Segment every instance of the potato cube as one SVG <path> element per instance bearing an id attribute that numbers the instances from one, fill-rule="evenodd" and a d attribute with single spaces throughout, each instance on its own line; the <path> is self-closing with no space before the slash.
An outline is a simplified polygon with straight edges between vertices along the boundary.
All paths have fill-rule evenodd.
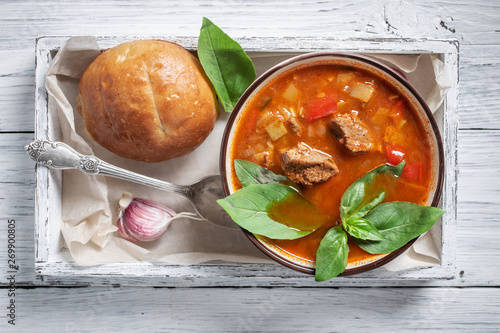
<path id="1" fill-rule="evenodd" d="M 281 122 L 274 122 L 266 127 L 265 129 L 273 141 L 275 141 L 285 134 L 287 133 L 287 131 L 283 123 Z"/>
<path id="2" fill-rule="evenodd" d="M 375 89 L 372 85 L 361 83 L 357 83 L 352 89 L 350 93 L 350 96 L 358 99 L 365 103 L 369 101 L 374 93 Z"/>

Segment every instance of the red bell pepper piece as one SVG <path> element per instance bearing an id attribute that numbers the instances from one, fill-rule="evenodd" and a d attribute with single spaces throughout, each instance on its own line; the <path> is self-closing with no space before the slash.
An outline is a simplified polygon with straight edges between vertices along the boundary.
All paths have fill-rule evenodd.
<path id="1" fill-rule="evenodd" d="M 386 157 L 388 161 L 389 164 L 393 165 L 397 165 L 403 161 L 405 156 L 405 152 L 402 148 L 388 144 L 386 144 L 385 147 Z"/>
<path id="2" fill-rule="evenodd" d="M 408 181 L 412 181 L 421 179 L 422 174 L 423 164 L 422 162 L 418 162 L 414 164 L 406 164 L 402 172 L 402 176 L 408 180 Z"/>
<path id="3" fill-rule="evenodd" d="M 332 96 L 326 96 L 316 100 L 306 109 L 305 116 L 306 122 L 310 122 L 317 119 L 322 118 L 337 112 L 337 99 Z"/>

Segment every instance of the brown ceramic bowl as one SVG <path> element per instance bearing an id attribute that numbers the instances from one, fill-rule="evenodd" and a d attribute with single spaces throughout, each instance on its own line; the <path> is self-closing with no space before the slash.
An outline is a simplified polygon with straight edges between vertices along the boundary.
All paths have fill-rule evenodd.
<path id="1" fill-rule="evenodd" d="M 438 127 L 432 114 L 424 100 L 416 90 L 403 76 L 393 69 L 371 58 L 359 55 L 327 52 L 319 52 L 296 56 L 273 67 L 260 76 L 244 93 L 235 107 L 227 123 L 222 141 L 220 167 L 225 195 L 229 195 L 238 189 L 228 180 L 232 179 L 231 161 L 229 159 L 235 128 L 242 111 L 258 92 L 268 83 L 284 73 L 294 69 L 319 64 L 333 64 L 353 67 L 367 71 L 373 75 L 383 79 L 400 93 L 410 103 L 420 119 L 428 135 L 431 146 L 432 156 L 432 164 L 431 188 L 427 200 L 426 205 L 437 206 L 440 198 L 443 183 L 444 159 L 442 143 Z M 249 239 L 263 252 L 268 256 L 279 263 L 301 272 L 314 274 L 314 264 L 284 251 L 259 236 L 245 231 Z M 370 270 L 383 265 L 394 259 L 409 248 L 416 240 L 416 238 L 398 250 L 388 254 L 379 255 L 366 260 L 355 262 L 350 262 L 342 275 L 356 274 Z"/>

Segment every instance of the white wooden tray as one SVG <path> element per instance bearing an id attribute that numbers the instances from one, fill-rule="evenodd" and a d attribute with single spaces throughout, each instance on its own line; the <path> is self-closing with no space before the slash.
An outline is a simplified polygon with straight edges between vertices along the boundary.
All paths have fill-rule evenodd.
<path id="1" fill-rule="evenodd" d="M 61 192 L 62 172 L 36 166 L 35 243 L 35 267 L 38 278 L 63 284 L 104 284 L 176 286 L 246 286 L 266 285 L 301 286 L 319 286 L 311 276 L 296 272 L 276 264 L 208 264 L 189 266 L 177 266 L 154 263 L 120 263 L 95 266 L 80 266 L 75 264 L 67 250 L 63 249 L 60 231 L 61 215 Z M 437 54 L 451 70 L 452 86 L 443 104 L 443 118 L 439 120 L 442 127 L 442 136 L 445 154 L 445 175 L 441 206 L 447 211 L 442 220 L 442 241 L 441 266 L 393 272 L 380 268 L 362 274 L 335 278 L 320 286 L 338 286 L 361 285 L 366 286 L 403 284 L 414 285 L 424 280 L 432 284 L 432 280 L 453 279 L 456 275 L 455 255 L 456 250 L 457 131 L 458 127 L 457 105 L 458 101 L 458 42 L 453 40 L 404 39 L 312 38 L 242 38 L 237 40 L 250 56 L 265 52 L 279 53 L 282 57 L 276 57 L 278 62 L 300 53 L 323 50 L 342 52 L 390 54 Z M 61 141 L 56 112 L 49 111 L 48 97 L 45 87 L 45 77 L 50 63 L 59 48 L 69 37 L 39 37 L 36 43 L 36 113 L 35 138 Z M 138 36 L 116 37 L 95 37 L 102 49 L 136 39 L 158 39 L 171 40 L 191 50 L 196 48 L 197 38 L 189 37 L 154 36 Z"/>

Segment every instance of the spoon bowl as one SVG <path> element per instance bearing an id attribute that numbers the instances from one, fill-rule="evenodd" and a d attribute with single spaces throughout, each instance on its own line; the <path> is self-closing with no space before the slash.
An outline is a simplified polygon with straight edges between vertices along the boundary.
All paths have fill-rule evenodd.
<path id="1" fill-rule="evenodd" d="M 215 223 L 221 226 L 239 230 L 239 226 L 233 222 L 233 221 L 223 208 L 216 202 L 217 200 L 225 197 L 222 185 L 222 181 L 220 175 L 211 175 L 201 179 L 189 186 L 189 192 L 186 196 L 190 199 L 199 215 L 210 221 L 218 221 L 213 223 Z"/>

